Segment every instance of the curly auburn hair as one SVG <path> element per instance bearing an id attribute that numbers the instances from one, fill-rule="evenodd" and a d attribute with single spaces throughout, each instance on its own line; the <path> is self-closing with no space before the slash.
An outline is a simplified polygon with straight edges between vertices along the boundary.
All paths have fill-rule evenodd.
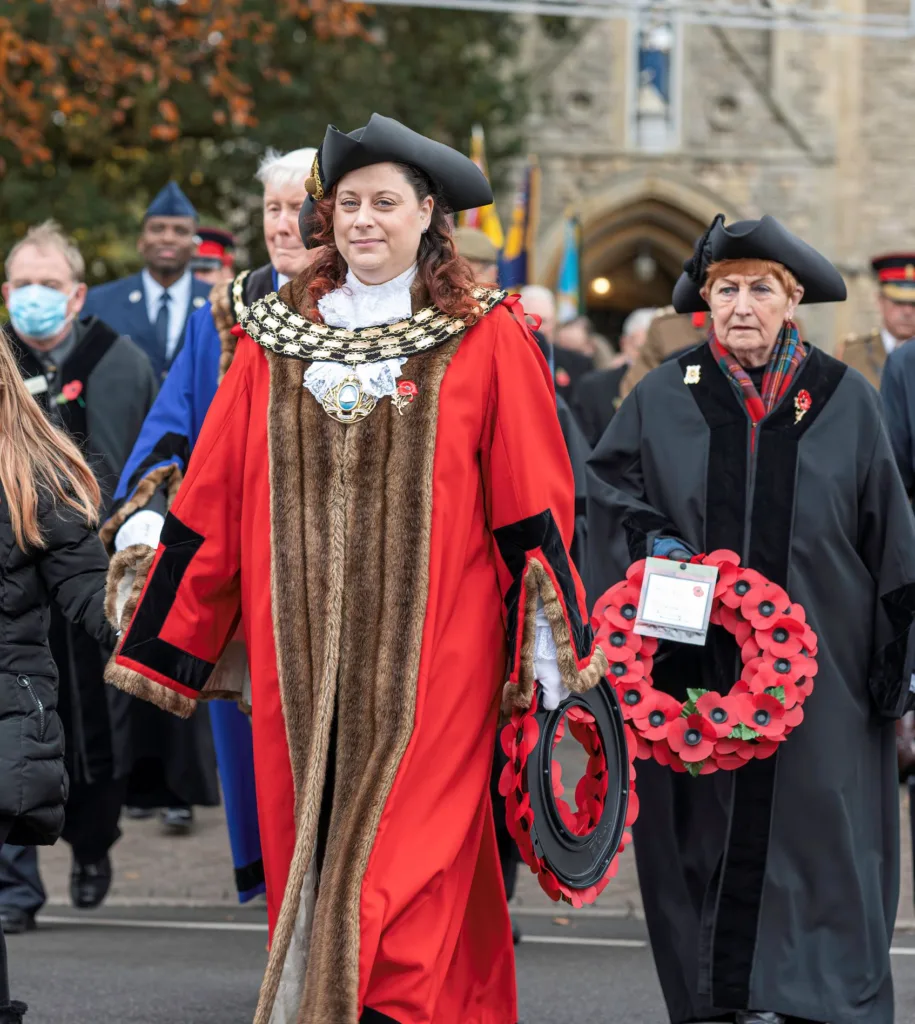
<path id="1" fill-rule="evenodd" d="M 430 224 L 421 238 L 417 255 L 417 282 L 430 303 L 444 313 L 472 325 L 480 316 L 479 304 L 473 297 L 475 282 L 469 265 L 455 250 L 448 209 L 437 189 L 425 173 L 412 165 L 396 164 L 420 202 L 430 195 L 434 201 Z M 323 247 L 313 262 L 304 272 L 308 307 L 300 313 L 313 321 L 321 322 L 317 301 L 329 292 L 344 285 L 348 266 L 337 248 L 334 237 L 333 221 L 336 187 L 314 203 L 312 245 Z"/>

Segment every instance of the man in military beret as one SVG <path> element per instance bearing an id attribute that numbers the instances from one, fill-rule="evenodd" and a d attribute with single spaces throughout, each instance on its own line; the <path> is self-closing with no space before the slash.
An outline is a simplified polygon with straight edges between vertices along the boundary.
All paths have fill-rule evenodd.
<path id="1" fill-rule="evenodd" d="M 200 226 L 196 234 L 198 242 L 196 252 L 190 263 L 190 267 L 196 279 L 212 286 L 222 283 L 229 283 L 234 277 L 234 255 L 235 243 L 234 236 L 228 231 L 222 228 Z"/>
<path id="2" fill-rule="evenodd" d="M 878 389 L 888 355 L 915 335 L 915 253 L 897 253 L 875 258 L 871 263 L 879 284 L 878 303 L 882 325 L 863 335 L 850 335 L 837 346 L 835 355 L 864 375 Z"/>
<path id="3" fill-rule="evenodd" d="M 475 279 L 481 285 L 496 287 L 498 280 L 498 249 L 486 234 L 478 228 L 463 226 L 454 231 L 454 242 L 458 253 L 469 263 Z"/>
<path id="4" fill-rule="evenodd" d="M 146 211 L 137 247 L 145 265 L 142 272 L 89 289 L 83 314 L 98 316 L 119 334 L 128 336 L 147 354 L 158 379 L 164 379 L 183 342 L 185 324 L 191 312 L 205 304 L 211 288 L 206 282 L 196 280 L 189 265 L 196 251 L 197 211 L 176 183 L 171 181 L 159 192 Z"/>
<path id="5" fill-rule="evenodd" d="M 624 399 L 640 380 L 655 368 L 670 359 L 702 343 L 707 335 L 706 314 L 697 314 L 693 316 L 676 314 L 672 306 L 662 308 L 651 322 L 645 339 L 619 386 L 619 399 Z"/>

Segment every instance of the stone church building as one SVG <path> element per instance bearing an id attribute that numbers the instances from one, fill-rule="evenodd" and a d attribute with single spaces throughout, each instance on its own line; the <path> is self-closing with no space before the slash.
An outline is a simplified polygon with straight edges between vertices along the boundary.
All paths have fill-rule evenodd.
<path id="1" fill-rule="evenodd" d="M 667 305 L 673 283 L 696 238 L 719 210 L 730 220 L 772 214 L 835 261 L 847 279 L 850 301 L 843 306 L 802 309 L 805 334 L 828 351 L 842 334 L 874 327 L 874 288 L 869 265 L 872 255 L 915 247 L 915 38 L 882 38 L 859 34 L 678 24 L 671 15 L 634 19 L 578 20 L 566 37 L 549 34 L 549 23 L 531 21 L 525 38 L 525 58 L 536 71 L 529 138 L 543 175 L 534 277 L 554 285 L 561 255 L 564 213 L 572 210 L 581 219 L 583 239 L 582 276 L 589 311 L 604 332 L 614 333 L 625 313 L 639 306 Z M 908 0 L 832 0 L 833 5 L 851 14 L 907 13 Z"/>

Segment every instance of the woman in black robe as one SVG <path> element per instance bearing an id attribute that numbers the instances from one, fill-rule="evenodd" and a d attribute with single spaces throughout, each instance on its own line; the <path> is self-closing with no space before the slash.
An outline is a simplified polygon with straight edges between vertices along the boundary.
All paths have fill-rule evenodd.
<path id="1" fill-rule="evenodd" d="M 652 945 L 671 1022 L 892 1024 L 894 1012 L 889 950 L 897 905 L 899 874 L 898 792 L 893 721 L 912 703 L 905 646 L 915 610 L 915 525 L 881 420 L 878 397 L 861 375 L 799 339 L 792 317 L 798 303 L 844 300 L 845 285 L 832 264 L 769 217 L 725 226 L 720 216 L 701 240 L 674 293 L 681 314 L 711 308 L 714 328 L 708 343 L 650 372 L 622 405 L 590 461 L 588 488 L 589 580 L 592 600 L 621 579 L 630 563 L 646 556 L 729 548 L 801 603 L 819 639 L 819 671 L 801 723 L 773 757 L 694 779 L 652 762 L 639 762 L 640 817 L 635 827 L 637 861 Z M 683 700 L 688 686 L 727 692 L 741 673 L 736 642 L 722 627 L 712 626 L 704 649 L 677 645 L 655 667 L 654 684 Z"/>

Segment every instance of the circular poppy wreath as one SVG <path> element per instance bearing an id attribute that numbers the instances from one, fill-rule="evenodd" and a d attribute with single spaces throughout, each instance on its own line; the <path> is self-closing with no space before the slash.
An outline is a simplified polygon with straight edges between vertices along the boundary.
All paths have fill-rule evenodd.
<path id="1" fill-rule="evenodd" d="M 803 703 L 813 690 L 818 642 L 801 605 L 791 601 L 784 590 L 753 569 L 740 567 L 740 557 L 732 551 L 723 550 L 693 557 L 690 562 L 718 567 L 710 623 L 725 627 L 737 640 L 743 664 L 742 674 L 726 695 L 703 689 L 688 689 L 685 702 L 654 688 L 652 677 L 653 659 L 659 641 L 633 632 L 646 561 L 635 562 L 627 572 L 627 578 L 608 590 L 596 604 L 592 621 L 596 636 L 609 661 L 608 677 L 619 698 L 624 716 L 636 735 L 638 759 L 653 759 L 678 771 L 697 775 L 738 768 L 753 759 L 770 757 L 804 717 Z"/>
<path id="2" fill-rule="evenodd" d="M 536 718 L 539 689 L 535 686 L 530 708 L 516 709 L 501 734 L 501 745 L 508 759 L 500 778 L 499 791 L 506 801 L 506 823 L 524 861 L 537 877 L 542 889 L 554 901 L 562 900 L 577 908 L 593 903 L 618 871 L 618 856 L 631 841 L 631 827 L 638 815 L 638 800 L 635 789 L 635 771 L 636 743 L 634 734 L 628 724 L 623 727 L 626 739 L 629 770 L 629 792 L 627 810 L 620 844 L 601 880 L 585 889 L 575 889 L 562 882 L 535 849 L 532 839 L 533 811 L 525 777 L 526 765 L 540 738 L 540 727 Z M 563 739 L 567 723 L 570 734 L 581 744 L 587 755 L 586 769 L 575 790 L 575 809 L 565 800 L 561 765 L 554 759 L 551 763 L 550 780 L 556 808 L 566 828 L 575 836 L 586 836 L 596 827 L 603 814 L 608 791 L 608 764 L 594 716 L 584 707 L 572 706 L 567 710 L 554 735 L 553 748 Z"/>

